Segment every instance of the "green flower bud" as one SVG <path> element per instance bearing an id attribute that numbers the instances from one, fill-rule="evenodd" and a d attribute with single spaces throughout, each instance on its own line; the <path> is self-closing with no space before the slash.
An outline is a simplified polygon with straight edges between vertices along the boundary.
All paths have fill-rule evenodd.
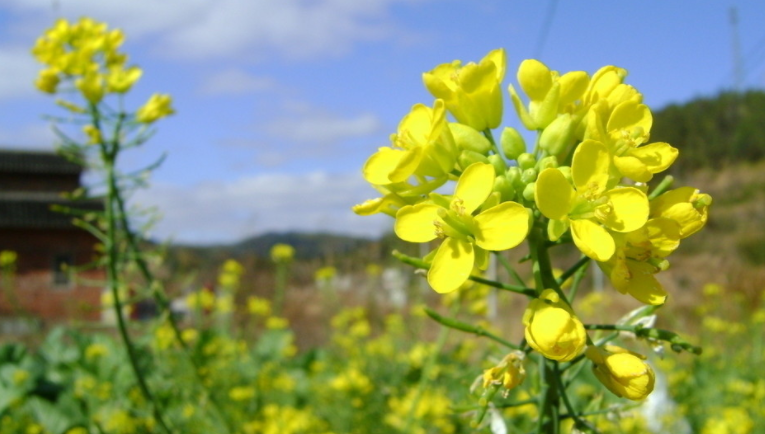
<path id="1" fill-rule="evenodd" d="M 534 202 L 535 200 L 535 182 L 530 182 L 532 183 L 527 184 L 524 189 L 522 195 L 525 200 L 529 202 Z"/>
<path id="2" fill-rule="evenodd" d="M 512 166 L 506 171 L 506 176 L 510 182 L 516 190 L 521 190 L 524 185 L 521 180 L 521 176 L 522 172 L 520 168 L 516 166 Z"/>
<path id="3" fill-rule="evenodd" d="M 487 157 L 489 161 L 494 167 L 497 174 L 503 173 L 507 170 L 507 166 L 505 162 L 503 157 L 497 154 L 494 154 Z"/>
<path id="4" fill-rule="evenodd" d="M 536 160 L 533 154 L 527 153 L 521 153 L 517 158 L 518 163 L 519 167 L 523 170 L 535 167 L 536 163 Z"/>
<path id="5" fill-rule="evenodd" d="M 513 199 L 515 196 L 516 192 L 511 181 L 504 175 L 500 175 L 495 178 L 493 189 L 494 192 L 498 192 L 500 194 L 502 202 L 514 200 Z"/>
<path id="6" fill-rule="evenodd" d="M 506 127 L 502 133 L 500 141 L 501 146 L 506 158 L 513 160 L 517 159 L 522 153 L 526 152 L 526 145 L 523 138 L 515 128 L 510 127 Z"/>
<path id="7" fill-rule="evenodd" d="M 463 150 L 458 158 L 458 163 L 460 167 L 464 170 L 472 164 L 477 162 L 486 163 L 488 164 L 489 162 L 488 158 L 484 155 L 477 152 L 472 151 L 468 150 Z"/>
<path id="8" fill-rule="evenodd" d="M 558 168 L 558 162 L 557 157 L 551 155 L 541 159 L 537 162 L 536 167 L 539 172 L 547 168 Z"/>
<path id="9" fill-rule="evenodd" d="M 524 170 L 521 175 L 521 180 L 523 184 L 527 184 L 536 181 L 538 175 L 538 171 L 534 168 L 531 168 Z"/>
<path id="10" fill-rule="evenodd" d="M 463 124 L 451 122 L 448 125 L 457 146 L 461 149 L 475 152 L 486 155 L 493 147 L 490 142 L 483 134 L 471 127 Z"/>
<path id="11" fill-rule="evenodd" d="M 552 155 L 559 156 L 566 152 L 572 143 L 574 129 L 571 114 L 563 114 L 550 123 L 541 133 L 539 144 L 540 148 Z"/>

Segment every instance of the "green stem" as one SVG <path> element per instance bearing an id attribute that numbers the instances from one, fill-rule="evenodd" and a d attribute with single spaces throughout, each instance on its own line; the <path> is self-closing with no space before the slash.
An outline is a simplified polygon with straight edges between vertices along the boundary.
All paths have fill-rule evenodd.
<path id="1" fill-rule="evenodd" d="M 496 257 L 497 257 L 507 271 L 520 286 L 525 286 L 525 283 L 519 274 L 515 270 L 512 266 L 507 258 L 499 252 L 494 252 Z"/>
<path id="2" fill-rule="evenodd" d="M 227 432 L 233 432 L 231 423 L 220 408 L 216 400 L 211 398 L 211 393 L 205 385 L 200 373 L 200 367 L 190 354 L 190 349 L 182 337 L 182 332 L 170 308 L 170 301 L 162 290 L 161 286 L 151 271 L 145 259 L 141 254 L 137 238 L 131 228 L 128 219 L 124 200 L 119 189 L 115 189 L 114 198 L 118 208 L 118 214 L 123 234 L 128 244 L 128 249 L 144 280 L 160 310 L 165 313 L 168 322 L 171 327 L 175 341 L 179 344 L 185 359 L 190 363 L 196 380 L 206 398 L 220 420 L 224 422 Z"/>
<path id="3" fill-rule="evenodd" d="M 573 281 L 568 296 L 568 300 L 574 300 L 587 269 L 589 268 L 590 261 L 588 257 L 584 257 L 571 268 L 579 266 L 575 273 Z M 568 279 L 563 277 L 567 274 L 565 273 L 560 277 L 564 280 L 558 279 L 561 284 Z M 581 263 L 581 266 L 578 265 Z"/>
<path id="4" fill-rule="evenodd" d="M 673 185 L 674 179 L 672 175 L 666 175 L 662 181 L 656 187 L 650 194 L 648 197 L 649 201 L 654 199 L 666 191 L 666 190 Z"/>
<path id="5" fill-rule="evenodd" d="M 488 128 L 483 131 L 484 136 L 488 139 L 492 146 L 492 150 L 498 155 L 502 156 L 502 154 L 499 149 L 493 136 L 491 129 Z"/>
<path id="6" fill-rule="evenodd" d="M 601 324 L 586 324 L 584 329 L 591 330 L 610 330 L 631 332 L 639 338 L 658 340 L 670 343 L 671 349 L 676 352 L 680 352 L 684 350 L 692 353 L 698 355 L 702 353 L 702 348 L 691 344 L 680 337 L 677 333 L 667 330 L 654 328 L 644 327 L 640 325 L 623 325 Z"/>
<path id="7" fill-rule="evenodd" d="M 522 286 L 510 285 L 505 284 L 480 277 L 471 275 L 468 279 L 488 286 L 525 295 L 529 297 L 536 297 L 537 293 L 534 289 L 528 288 Z M 401 262 L 422 269 L 430 269 L 430 264 L 420 259 L 406 255 L 398 251 L 394 250 L 391 254 Z"/>
<path id="8" fill-rule="evenodd" d="M 443 326 L 468 333 L 471 333 L 481 337 L 486 337 L 502 345 L 515 350 L 519 350 L 521 348 L 485 330 L 484 328 L 465 323 L 452 318 L 447 318 L 441 315 L 429 308 L 425 307 L 424 310 L 428 316 Z"/>
<path id="9" fill-rule="evenodd" d="M 152 393 L 138 364 L 137 351 L 128 333 L 122 310 L 122 303 L 120 299 L 118 279 L 118 264 L 120 257 L 117 246 L 118 243 L 116 197 L 118 189 L 116 180 L 115 165 L 119 149 L 116 145 L 109 148 L 106 143 L 102 142 L 100 148 L 102 161 L 106 170 L 107 186 L 107 195 L 105 207 L 105 215 L 107 227 L 106 235 L 107 271 L 107 284 L 113 297 L 113 306 L 117 320 L 119 332 L 127 351 L 130 364 L 143 396 L 152 404 L 154 416 L 162 430 L 167 433 L 172 433 L 164 420 L 162 412 L 157 401 Z M 90 112 L 95 128 L 100 129 L 100 116 L 96 105 L 90 104 Z"/>
<path id="10" fill-rule="evenodd" d="M 287 264 L 283 262 L 276 263 L 275 289 L 273 305 L 273 312 L 275 316 L 280 316 L 283 310 L 283 307 L 286 290 L 287 270 Z"/>

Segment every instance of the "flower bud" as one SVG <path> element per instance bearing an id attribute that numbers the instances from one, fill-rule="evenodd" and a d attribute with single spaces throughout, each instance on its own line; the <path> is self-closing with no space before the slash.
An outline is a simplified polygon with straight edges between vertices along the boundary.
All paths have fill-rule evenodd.
<path id="1" fill-rule="evenodd" d="M 522 190 L 524 184 L 521 181 L 521 176 L 522 172 L 520 168 L 515 166 L 508 168 L 506 176 L 513 186 L 518 190 Z"/>
<path id="2" fill-rule="evenodd" d="M 592 346 L 587 349 L 585 354 L 593 363 L 593 372 L 600 382 L 613 393 L 618 396 L 637 401 L 645 398 L 653 391 L 655 380 L 655 375 L 652 369 L 645 361 L 645 357 L 616 346 L 609 346 L 605 349 Z"/>
<path id="3" fill-rule="evenodd" d="M 558 156 L 563 154 L 568 150 L 573 138 L 573 122 L 570 114 L 564 114 L 559 116 L 544 129 L 541 134 L 539 144 L 540 148 L 546 151 L 551 155 Z"/>
<path id="4" fill-rule="evenodd" d="M 508 177 L 503 175 L 500 175 L 495 178 L 493 189 L 492 191 L 500 193 L 501 202 L 510 201 L 514 199 L 516 191 Z"/>
<path id="5" fill-rule="evenodd" d="M 523 171 L 521 175 L 521 182 L 524 184 L 528 184 L 533 182 L 536 181 L 538 175 L 538 171 L 534 168 L 533 167 Z"/>
<path id="6" fill-rule="evenodd" d="M 558 168 L 558 161 L 557 157 L 550 155 L 538 161 L 536 165 L 536 169 L 540 172 L 547 168 Z"/>
<path id="7" fill-rule="evenodd" d="M 570 306 L 552 289 L 545 289 L 539 298 L 532 300 L 524 313 L 523 320 L 525 327 L 525 337 L 531 347 L 550 359 L 560 361 L 570 361 L 581 353 L 585 346 L 587 337 L 583 324 L 574 314 Z"/>
<path id="8" fill-rule="evenodd" d="M 530 202 L 534 202 L 535 200 L 535 193 L 536 183 L 534 182 L 529 182 L 524 188 L 522 195 L 525 200 Z"/>
<path id="9" fill-rule="evenodd" d="M 513 160 L 526 151 L 526 145 L 524 139 L 516 129 L 511 127 L 506 127 L 503 131 L 500 140 L 500 144 L 507 159 Z"/>
<path id="10" fill-rule="evenodd" d="M 504 173 L 508 168 L 502 156 L 497 154 L 492 155 L 488 156 L 488 160 L 494 167 L 496 173 Z"/>
<path id="11" fill-rule="evenodd" d="M 517 158 L 518 163 L 519 167 L 523 170 L 535 167 L 536 163 L 536 160 L 533 154 L 527 153 L 521 153 Z"/>
<path id="12" fill-rule="evenodd" d="M 447 124 L 455 142 L 460 149 L 468 150 L 486 155 L 492 148 L 491 143 L 484 135 L 470 126 L 458 123 L 451 122 Z"/>
<path id="13" fill-rule="evenodd" d="M 460 167 L 464 170 L 472 164 L 477 162 L 484 163 L 489 163 L 488 158 L 482 154 L 473 151 L 467 150 L 463 150 L 458 158 L 458 163 Z"/>

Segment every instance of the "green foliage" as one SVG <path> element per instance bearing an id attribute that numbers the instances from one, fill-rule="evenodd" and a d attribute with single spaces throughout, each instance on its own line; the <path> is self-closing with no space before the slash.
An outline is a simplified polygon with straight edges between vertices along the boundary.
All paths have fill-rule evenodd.
<path id="1" fill-rule="evenodd" d="M 672 167 L 673 173 L 681 173 L 705 167 L 720 168 L 727 164 L 737 162 L 761 160 L 765 155 L 765 134 L 762 133 L 765 122 L 765 91 L 754 90 L 743 93 L 726 92 L 711 98 L 699 98 L 684 104 L 672 104 L 654 113 L 654 121 L 651 133 L 651 142 L 667 142 L 680 150 L 681 156 Z"/>

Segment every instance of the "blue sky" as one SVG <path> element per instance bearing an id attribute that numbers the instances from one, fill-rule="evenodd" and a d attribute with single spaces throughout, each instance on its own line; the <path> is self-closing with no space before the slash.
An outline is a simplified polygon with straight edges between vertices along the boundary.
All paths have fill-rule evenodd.
<path id="1" fill-rule="evenodd" d="M 151 0 L 115 1 L 93 0 L 0 0 L 0 147 L 53 149 L 53 137 L 41 114 L 57 113 L 51 97 L 37 93 L 31 84 L 39 68 L 28 52 L 37 36 L 59 16 L 75 19 L 84 14 L 125 30 L 131 62 L 144 68 L 144 75 L 127 100 L 136 109 L 153 92 L 171 93 L 178 114 L 158 123 L 158 134 L 142 149 L 125 155 L 124 168 L 137 168 L 167 152 L 165 164 L 155 172 L 151 188 L 134 196 L 134 203 L 158 208 L 163 218 L 152 232 L 156 238 L 198 243 L 232 242 L 265 231 L 326 231 L 375 237 L 393 226 L 388 217 L 357 217 L 349 207 L 377 194 L 361 177 L 360 170 L 367 157 L 387 141 L 401 119 L 415 103 L 433 103 L 421 82 L 422 73 L 451 60 L 477 61 L 493 48 L 505 47 L 509 61 L 504 87 L 515 82 L 515 72 L 522 59 L 537 58 L 557 71 L 583 70 L 591 73 L 610 63 L 629 70 L 627 81 L 644 93 L 644 102 L 655 109 L 735 87 L 731 7 L 737 10 L 743 88 L 765 88 L 765 2 L 755 1 L 546 1 L 526 2 L 503 0 Z M 511 107 L 506 105 L 504 126 L 518 126 Z"/>

